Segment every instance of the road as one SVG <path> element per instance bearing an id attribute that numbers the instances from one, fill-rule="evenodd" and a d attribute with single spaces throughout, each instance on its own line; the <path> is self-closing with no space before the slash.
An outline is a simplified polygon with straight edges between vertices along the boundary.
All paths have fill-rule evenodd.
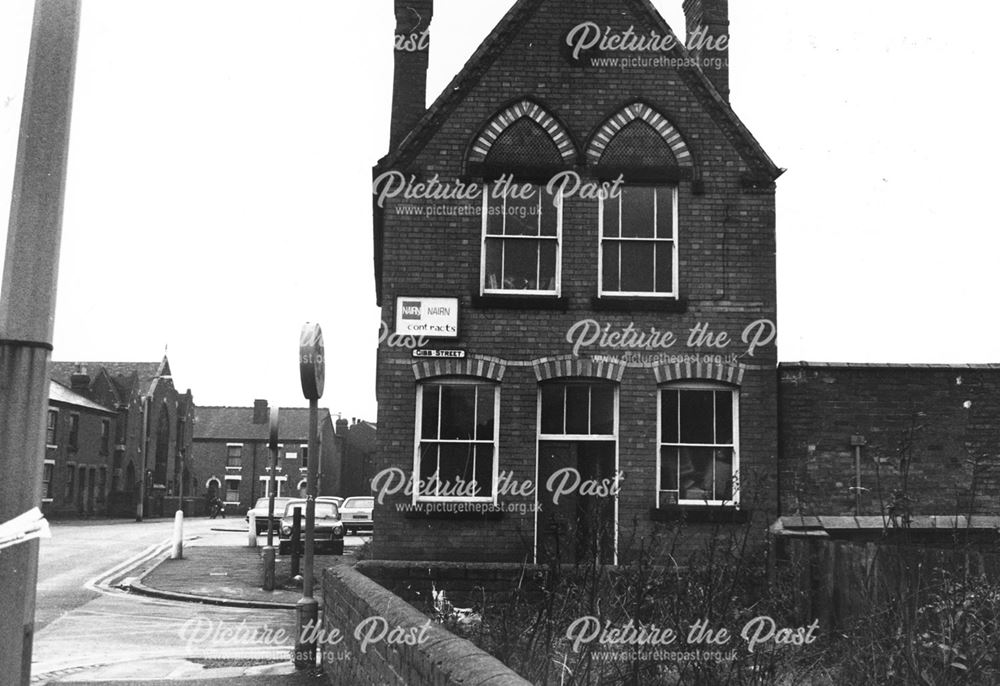
<path id="1" fill-rule="evenodd" d="M 77 668 L 137 661 L 183 660 L 203 664 L 234 661 L 246 663 L 283 661 L 289 658 L 295 622 L 294 611 L 229 608 L 141 597 L 101 586 L 98 580 L 139 574 L 160 556 L 137 566 L 122 564 L 135 559 L 152 546 L 168 541 L 174 523 L 162 520 L 142 523 L 116 521 L 95 523 L 53 524 L 53 539 L 41 541 L 33 669 L 36 683 L 42 683 L 41 674 L 70 673 Z M 246 535 L 241 521 L 196 519 L 185 522 L 185 538 L 198 537 L 187 545 L 245 545 Z M 231 531 L 213 531 L 228 526 Z"/>

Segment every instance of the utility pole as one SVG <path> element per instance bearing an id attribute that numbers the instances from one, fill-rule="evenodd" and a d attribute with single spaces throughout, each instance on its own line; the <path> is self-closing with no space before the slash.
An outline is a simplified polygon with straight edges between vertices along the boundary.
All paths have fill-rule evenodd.
<path id="1" fill-rule="evenodd" d="M 0 524 L 40 505 L 49 378 L 64 197 L 80 9 L 80 0 L 36 0 L 31 34 L 0 301 L 0 475 Z M 38 555 L 37 539 L 0 550 L 0 671 L 6 684 L 25 686 L 30 684 Z"/>

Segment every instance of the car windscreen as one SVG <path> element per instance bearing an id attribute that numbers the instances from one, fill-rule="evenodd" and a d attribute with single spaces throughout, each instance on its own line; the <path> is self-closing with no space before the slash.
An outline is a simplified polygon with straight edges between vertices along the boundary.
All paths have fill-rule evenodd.
<path id="1" fill-rule="evenodd" d="M 339 510 L 336 504 L 331 502 L 316 502 L 315 507 L 315 515 L 317 518 L 326 517 L 339 517 Z M 304 518 L 306 511 L 306 501 L 292 501 L 286 505 L 285 513 L 285 517 L 292 517 L 295 509 L 300 507 Z"/>
<path id="2" fill-rule="evenodd" d="M 336 504 L 331 502 L 316 502 L 315 516 L 318 518 L 325 517 L 332 517 L 334 518 L 339 517 L 339 511 Z"/>
<path id="3" fill-rule="evenodd" d="M 368 508 L 372 508 L 374 504 L 374 498 L 349 498 L 343 503 L 343 507 L 359 508 L 363 509 Z"/>

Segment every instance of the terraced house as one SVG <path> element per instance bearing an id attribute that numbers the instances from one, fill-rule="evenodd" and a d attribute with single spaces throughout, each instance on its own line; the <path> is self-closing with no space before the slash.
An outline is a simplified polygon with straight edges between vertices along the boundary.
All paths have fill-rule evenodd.
<path id="1" fill-rule="evenodd" d="M 763 531 L 777 513 L 777 393 L 775 246 L 775 189 L 780 170 L 736 115 L 729 99 L 727 0 L 685 0 L 686 37 L 677 36 L 648 0 L 519 0 L 443 92 L 427 107 L 426 72 L 432 42 L 432 0 L 396 0 L 396 48 L 390 150 L 373 171 L 376 291 L 387 331 L 378 353 L 378 435 L 374 556 L 382 558 L 505 561 L 577 560 L 624 561 L 638 540 L 683 517 L 691 531 L 753 519 Z"/>

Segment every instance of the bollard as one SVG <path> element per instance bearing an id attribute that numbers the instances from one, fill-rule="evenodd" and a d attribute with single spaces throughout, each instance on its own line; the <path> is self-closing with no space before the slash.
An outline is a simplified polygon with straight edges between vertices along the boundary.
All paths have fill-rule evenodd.
<path id="1" fill-rule="evenodd" d="M 183 523 L 184 515 L 182 510 L 178 510 L 175 515 L 175 520 L 173 533 L 171 559 L 177 560 L 183 558 Z"/>
<path id="2" fill-rule="evenodd" d="M 256 517 L 255 513 L 251 510 L 248 515 L 249 519 L 248 538 L 248 547 L 253 548 L 257 548 L 257 536 Z"/>
<path id="3" fill-rule="evenodd" d="M 266 546 L 262 548 L 262 553 L 264 568 L 263 590 L 268 591 L 273 591 L 275 586 L 275 548 L 272 546 Z"/>
<path id="4" fill-rule="evenodd" d="M 293 520 L 290 543 L 291 563 L 291 569 L 290 574 L 291 578 L 299 577 L 300 571 L 301 535 L 301 519 L 302 515 L 301 508 L 295 507 L 293 514 Z"/>
<path id="5" fill-rule="evenodd" d="M 299 670 L 310 669 L 316 666 L 317 654 L 317 641 L 319 633 L 318 618 L 318 602 L 313 598 L 302 597 L 297 603 L 297 630 L 294 660 L 295 668 Z"/>

